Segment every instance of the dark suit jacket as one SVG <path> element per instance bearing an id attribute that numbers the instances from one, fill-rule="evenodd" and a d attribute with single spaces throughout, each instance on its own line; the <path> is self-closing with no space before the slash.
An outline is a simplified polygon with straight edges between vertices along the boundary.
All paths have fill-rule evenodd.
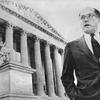
<path id="1" fill-rule="evenodd" d="M 81 37 L 81 38 L 75 41 L 69 42 L 65 48 L 64 61 L 63 70 L 61 79 L 64 86 L 66 92 L 69 96 L 74 97 L 85 97 L 94 96 L 98 94 L 99 92 L 100 94 L 100 65 L 99 60 L 98 62 L 95 56 L 94 56 L 88 47 L 85 41 L 84 36 Z M 74 69 L 76 74 L 77 79 L 78 83 L 77 81 L 77 87 L 74 83 L 74 78 L 73 73 Z"/>

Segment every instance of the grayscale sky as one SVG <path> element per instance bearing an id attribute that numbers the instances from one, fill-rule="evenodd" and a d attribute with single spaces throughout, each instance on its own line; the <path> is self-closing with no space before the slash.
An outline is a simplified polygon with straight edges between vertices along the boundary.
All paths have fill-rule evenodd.
<path id="1" fill-rule="evenodd" d="M 24 3 L 36 10 L 36 11 L 41 14 L 40 15 L 50 23 L 59 33 L 60 34 L 68 41 L 74 40 L 75 39 L 81 36 L 81 29 L 79 20 L 78 15 L 80 10 L 85 7 L 94 7 L 100 10 L 100 0 L 20 0 L 25 2 L 22 3 Z"/>

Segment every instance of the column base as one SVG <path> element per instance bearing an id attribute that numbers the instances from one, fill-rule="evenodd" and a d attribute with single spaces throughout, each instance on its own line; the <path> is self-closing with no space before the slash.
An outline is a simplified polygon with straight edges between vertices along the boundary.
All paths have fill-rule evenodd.
<path id="1" fill-rule="evenodd" d="M 4 95 L 0 96 L 0 100 L 71 100 L 69 98 L 65 97 L 66 98 L 55 97 L 41 96 L 33 96 L 35 95 L 31 96 L 21 95 L 9 94 Z"/>
<path id="2" fill-rule="evenodd" d="M 30 68 L 27 67 L 20 64 L 15 63 L 11 62 L 7 62 L 0 66 L 0 81 L 1 79 L 0 84 L 0 96 L 5 96 L 7 94 L 21 95 L 29 96 L 33 95 L 32 82 L 32 75 L 35 71 L 34 69 Z M 9 96 L 10 95 L 8 95 L 7 99 Z"/>

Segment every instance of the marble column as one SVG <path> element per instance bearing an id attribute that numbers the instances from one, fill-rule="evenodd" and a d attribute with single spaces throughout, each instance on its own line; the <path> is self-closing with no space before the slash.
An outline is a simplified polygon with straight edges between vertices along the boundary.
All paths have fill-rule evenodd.
<path id="1" fill-rule="evenodd" d="M 36 70 L 37 82 L 37 95 L 41 96 L 45 95 L 43 85 L 44 87 L 44 81 L 43 72 L 42 65 L 41 54 L 40 45 L 40 41 L 36 36 L 35 38 L 34 47 L 35 61 Z"/>
<path id="2" fill-rule="evenodd" d="M 15 54 L 13 47 L 13 25 L 9 23 L 6 23 L 6 32 L 5 39 L 6 43 L 5 41 L 6 48 L 10 50 L 10 60 L 13 61 L 15 60 L 15 57 L 14 52 Z"/>
<path id="3" fill-rule="evenodd" d="M 28 52 L 27 39 L 27 34 L 23 29 L 21 32 L 21 63 L 24 65 L 29 67 L 28 60 Z"/>
<path id="4" fill-rule="evenodd" d="M 45 43 L 45 67 L 47 79 L 47 87 L 48 95 L 51 96 L 55 96 L 54 84 L 53 75 L 52 63 L 50 53 L 50 45 L 47 43 Z"/>
<path id="5" fill-rule="evenodd" d="M 64 96 L 64 92 L 61 80 L 61 75 L 60 72 L 61 74 L 60 70 L 62 66 L 60 65 L 62 65 L 60 60 L 58 59 L 60 59 L 59 56 L 58 47 L 57 49 L 54 45 L 54 59 L 55 67 L 56 77 L 57 81 L 56 79 L 57 84 L 57 88 L 58 96 L 63 97 Z"/>

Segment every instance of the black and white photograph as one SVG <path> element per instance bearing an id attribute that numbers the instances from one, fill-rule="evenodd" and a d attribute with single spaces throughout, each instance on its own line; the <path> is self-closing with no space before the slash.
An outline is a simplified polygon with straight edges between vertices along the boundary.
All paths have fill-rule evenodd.
<path id="1" fill-rule="evenodd" d="M 100 100 L 100 1 L 98 0 L 0 0 L 0 100 Z"/>

